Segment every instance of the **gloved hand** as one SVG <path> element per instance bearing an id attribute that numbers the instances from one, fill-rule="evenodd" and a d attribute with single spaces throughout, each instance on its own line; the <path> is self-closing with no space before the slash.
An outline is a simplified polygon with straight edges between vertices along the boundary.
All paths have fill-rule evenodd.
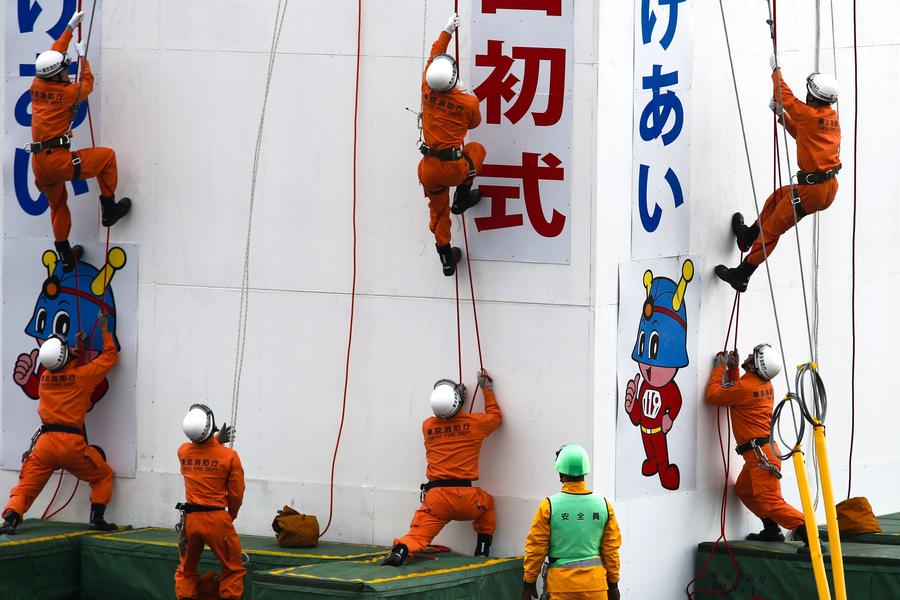
<path id="1" fill-rule="evenodd" d="M 101 331 L 106 332 L 108 328 L 108 318 L 105 311 L 102 309 L 98 312 L 97 323 L 101 330 Z"/>
<path id="2" fill-rule="evenodd" d="M 86 55 L 87 47 L 87 42 L 85 41 L 75 43 L 76 52 L 79 57 L 83 57 Z"/>
<path id="3" fill-rule="evenodd" d="M 454 12 L 450 16 L 444 30 L 451 35 L 458 29 L 460 23 L 460 19 L 458 14 Z"/>
<path id="4" fill-rule="evenodd" d="M 608 600 L 620 600 L 620 593 L 618 589 L 619 588 L 614 589 L 610 588 L 609 590 L 608 588 L 607 594 Z"/>
<path id="5" fill-rule="evenodd" d="M 538 598 L 536 582 L 531 583 L 525 582 L 522 596 L 522 600 L 530 600 Z"/>
<path id="6" fill-rule="evenodd" d="M 76 342 L 76 347 L 80 349 L 83 348 L 87 340 L 87 333 L 83 330 L 79 330 L 76 334 L 75 338 Z"/>
<path id="7" fill-rule="evenodd" d="M 227 444 L 235 439 L 235 430 L 233 426 L 227 426 L 227 424 L 223 423 L 222 427 L 219 429 L 218 434 L 219 441 L 223 444 Z"/>
<path id="8" fill-rule="evenodd" d="M 78 25 L 82 23 L 84 16 L 84 11 L 76 11 L 71 18 L 67 26 L 73 30 L 74 30 Z"/>
<path id="9" fill-rule="evenodd" d="M 478 385 L 483 389 L 493 390 L 493 384 L 492 379 L 486 370 L 482 369 L 477 375 L 477 379 Z"/>
<path id="10" fill-rule="evenodd" d="M 727 366 L 732 367 L 738 366 L 740 362 L 739 357 L 737 350 L 732 350 L 727 353 L 726 362 Z"/>
<path id="11" fill-rule="evenodd" d="M 779 117 L 783 115 L 783 106 L 779 105 L 773 97 L 770 101 L 769 106 L 770 110 L 775 113 Z"/>
<path id="12" fill-rule="evenodd" d="M 466 387 L 463 383 L 459 383 L 456 387 L 457 391 L 462 399 L 465 400 L 466 394 Z"/>
<path id="13" fill-rule="evenodd" d="M 714 368 L 726 364 L 726 356 L 724 352 L 719 352 L 715 355 L 714 362 Z"/>
<path id="14" fill-rule="evenodd" d="M 770 58 L 770 65 L 773 71 L 780 68 L 778 64 L 777 59 L 775 54 L 772 54 Z"/>

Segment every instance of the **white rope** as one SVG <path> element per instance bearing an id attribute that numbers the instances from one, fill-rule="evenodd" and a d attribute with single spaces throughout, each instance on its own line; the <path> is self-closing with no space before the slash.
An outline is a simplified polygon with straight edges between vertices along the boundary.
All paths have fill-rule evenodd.
<path id="1" fill-rule="evenodd" d="M 237 420 L 241 379 L 246 338 L 249 297 L 249 273 L 253 211 L 254 207 L 259 163 L 267 104 L 278 45 L 289 0 L 278 0 L 273 36 L 270 48 L 265 88 L 255 146 L 251 180 L 247 230 L 245 242 L 244 260 L 235 358 L 231 412 L 231 426 L 235 427 Z M 234 440 L 229 443 L 233 446 Z"/>

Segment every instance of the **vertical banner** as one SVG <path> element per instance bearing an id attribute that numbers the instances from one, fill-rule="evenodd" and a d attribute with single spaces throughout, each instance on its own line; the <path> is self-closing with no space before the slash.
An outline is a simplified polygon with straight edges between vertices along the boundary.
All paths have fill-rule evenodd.
<path id="1" fill-rule="evenodd" d="M 692 23 L 692 0 L 635 0 L 633 177 L 632 259 L 682 255 L 689 252 L 690 234 L 690 96 L 692 79 L 693 42 Z"/>
<path id="2" fill-rule="evenodd" d="M 482 202 L 465 214 L 471 225 L 470 247 L 473 257 L 481 259 L 566 264 L 570 261 L 572 166 L 572 123 L 574 60 L 574 0 L 473 0 L 471 31 L 473 62 L 472 75 L 473 91 L 481 102 L 482 124 L 471 132 L 471 138 L 485 146 L 487 154 L 483 170 L 475 182 L 482 195 Z"/>
<path id="3" fill-rule="evenodd" d="M 89 360 L 102 350 L 103 342 L 97 319 L 101 307 L 107 312 L 109 327 L 119 349 L 119 362 L 92 392 L 86 427 L 90 442 L 103 448 L 110 464 L 118 476 L 134 476 L 136 468 L 136 418 L 135 387 L 137 364 L 137 247 L 133 244 L 116 244 L 110 247 L 109 256 L 104 260 L 105 245 L 99 243 L 85 244 L 85 253 L 76 270 L 66 273 L 57 259 L 50 240 L 7 238 L 4 245 L 3 266 L 4 283 L 2 361 L 2 469 L 20 469 L 22 452 L 28 449 L 32 435 L 41 423 L 37 414 L 38 386 L 42 377 L 53 381 L 66 375 L 47 372 L 37 361 L 39 344 L 54 334 L 64 337 L 74 346 L 76 333 L 82 329 L 87 337 L 85 359 Z"/>
<path id="4" fill-rule="evenodd" d="M 27 237 L 51 237 L 51 232 L 47 198 L 35 188 L 31 167 L 31 156 L 22 147 L 32 141 L 31 130 L 31 83 L 35 76 L 35 57 L 49 48 L 66 28 L 78 5 L 75 0 L 7 0 L 5 19 L 5 105 L 3 147 L 4 191 L 4 236 Z M 71 240 L 97 239 L 98 190 L 95 181 L 76 180 L 66 185 L 70 194 L 69 207 L 73 214 Z M 82 4 L 86 14 L 81 28 L 83 37 L 87 38 L 93 1 L 97 1 L 88 53 L 92 71 L 98 76 L 100 72 L 101 11 L 100 0 L 87 0 Z M 72 150 L 91 146 L 88 112 L 89 100 L 81 104 L 75 116 L 72 145 Z M 92 102 L 90 110 L 95 136 L 99 136 L 99 102 Z M 71 58 L 70 77 L 74 80 L 77 65 L 74 44 L 78 39 L 77 29 L 68 53 Z M 100 77 L 97 76 L 91 98 L 98 98 Z"/>
<path id="5" fill-rule="evenodd" d="M 699 324 L 699 281 L 695 280 L 694 258 L 670 258 L 620 264 L 619 275 L 620 301 L 618 319 L 617 366 L 618 394 L 616 448 L 616 498 L 631 498 L 694 489 L 696 485 L 697 412 L 698 392 L 696 353 Z"/>

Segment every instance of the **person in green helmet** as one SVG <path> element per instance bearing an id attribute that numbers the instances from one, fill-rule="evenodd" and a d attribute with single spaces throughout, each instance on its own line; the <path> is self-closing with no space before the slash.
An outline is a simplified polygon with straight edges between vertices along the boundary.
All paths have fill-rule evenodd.
<path id="1" fill-rule="evenodd" d="M 590 471 L 590 461 L 584 448 L 575 444 L 567 444 L 557 452 L 556 467 L 562 486 L 561 492 L 542 501 L 534 517 L 525 544 L 523 600 L 538 598 L 536 582 L 546 558 L 549 563 L 544 576 L 544 596 L 549 600 L 621 600 L 618 588 L 620 564 L 619 552 L 621 537 L 613 508 L 606 498 L 594 494 L 586 487 L 584 479 Z"/>

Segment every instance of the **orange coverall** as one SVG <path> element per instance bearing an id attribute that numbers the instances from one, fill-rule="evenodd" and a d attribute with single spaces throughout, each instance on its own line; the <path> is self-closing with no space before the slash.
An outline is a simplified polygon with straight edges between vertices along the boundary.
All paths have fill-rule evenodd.
<path id="1" fill-rule="evenodd" d="M 198 568 L 205 543 L 221 562 L 222 570 L 219 586 L 219 593 L 222 598 L 242 598 L 244 587 L 243 580 L 246 570 L 241 561 L 241 545 L 233 523 L 242 504 L 245 487 L 243 469 L 238 454 L 232 449 L 220 443 L 217 436 L 213 435 L 203 443 L 185 443 L 177 450 L 185 483 L 186 501 L 191 504 L 222 507 L 227 509 L 209 512 L 194 512 L 185 515 L 184 526 L 188 545 L 175 574 L 175 588 L 178 599 L 197 597 Z"/>
<path id="2" fill-rule="evenodd" d="M 432 417 L 425 420 L 422 427 L 427 463 L 426 477 L 429 481 L 450 480 L 466 480 L 473 481 L 479 479 L 478 461 L 483 440 L 502 424 L 502 415 L 492 390 L 482 388 L 485 400 L 485 413 L 460 413 L 449 419 Z M 496 519 L 493 496 L 478 487 L 435 487 L 427 492 L 421 505 L 412 518 L 409 533 L 394 541 L 394 545 L 403 544 L 407 546 L 410 559 L 429 545 L 447 523 L 451 521 L 473 521 L 473 529 L 480 534 L 494 534 Z"/>
<path id="3" fill-rule="evenodd" d="M 620 575 L 620 564 L 619 549 L 621 545 L 621 535 L 612 505 L 607 502 L 609 516 L 603 535 L 598 545 L 603 564 L 591 567 L 560 567 L 548 569 L 545 591 L 550 600 L 603 600 L 607 598 L 608 582 L 618 583 Z M 545 498 L 540 504 L 535 514 L 526 540 L 524 564 L 524 580 L 529 583 L 535 583 L 540 575 L 549 548 L 551 531 L 550 526 L 551 508 L 549 499 Z M 574 494 L 586 494 L 590 492 L 583 481 L 563 483 L 562 492 Z"/>
<path id="4" fill-rule="evenodd" d="M 96 177 L 99 183 L 101 196 L 114 198 L 117 184 L 117 169 L 115 153 L 111 148 L 102 147 L 86 148 L 73 152 L 61 147 L 34 153 L 32 164 L 37 188 L 46 195 L 50 209 L 52 230 L 56 241 L 67 241 L 71 228 L 71 215 L 67 203 L 67 193 L 65 182 L 74 179 L 73 156 L 81 159 L 80 179 Z M 34 142 L 45 141 L 68 134 L 73 118 L 74 107 L 91 93 L 94 83 L 94 78 L 86 57 L 82 57 L 83 69 L 81 83 L 58 82 L 36 77 L 31 85 L 32 113 L 32 138 Z M 51 49 L 65 54 L 72 38 L 72 30 L 67 27 Z"/>
<path id="5" fill-rule="evenodd" d="M 775 69 L 773 75 L 775 100 L 782 99 L 784 110 L 783 123 L 790 135 L 796 139 L 798 168 L 804 172 L 825 172 L 840 165 L 839 154 L 841 135 L 837 113 L 830 105 L 817 107 L 810 106 L 797 99 L 782 78 L 780 69 Z M 766 246 L 766 253 L 771 254 L 778 242 L 780 236 L 794 225 L 791 185 L 778 188 L 767 200 L 760 214 L 759 223 L 761 234 L 754 243 L 746 259 L 752 265 L 759 266 L 765 259 L 762 244 L 764 238 Z M 795 189 L 799 196 L 804 215 L 797 215 L 798 222 L 803 216 L 827 209 L 834 201 L 838 188 L 837 178 L 833 178 L 824 182 L 810 185 L 797 185 Z"/>
<path id="6" fill-rule="evenodd" d="M 97 449 L 88 445 L 84 435 L 64 432 L 47 432 L 40 435 L 28 457 L 23 464 L 18 485 L 11 490 L 10 499 L 3 512 L 4 517 L 9 509 L 22 516 L 27 512 L 54 471 L 62 467 L 91 486 L 90 502 L 106 506 L 111 499 L 114 473 Z M 91 393 L 119 360 L 112 334 L 103 329 L 103 351 L 94 359 L 83 366 L 74 361 L 57 371 L 44 370 L 40 376 L 38 413 L 43 424 L 68 426 L 83 429 L 85 417 L 91 405 Z"/>
<path id="7" fill-rule="evenodd" d="M 485 148 L 475 141 L 463 145 L 468 130 L 477 127 L 481 121 L 479 100 L 473 95 L 456 88 L 444 93 L 435 92 L 428 86 L 423 73 L 422 90 L 422 122 L 425 144 L 434 150 L 462 147 L 463 153 L 472 161 L 476 174 L 481 170 L 486 154 Z M 434 235 L 438 246 L 447 246 L 451 240 L 449 187 L 463 184 L 469 177 L 469 165 L 466 160 L 444 161 L 434 157 L 424 156 L 418 166 L 418 177 L 429 200 L 430 216 L 429 228 Z M 438 54 L 446 53 L 451 37 L 445 30 L 433 44 L 428 64 Z"/>
<path id="8" fill-rule="evenodd" d="M 774 390 L 770 381 L 764 381 L 755 374 L 748 372 L 740 377 L 737 364 L 728 369 L 728 383 L 723 384 L 722 377 L 725 369 L 724 365 L 717 365 L 713 369 L 706 391 L 706 401 L 713 405 L 729 407 L 735 441 L 739 445 L 757 438 L 770 436 L 771 420 L 774 402 Z M 783 499 L 779 480 L 773 473 L 758 467 L 759 460 L 752 449 L 742 454 L 745 463 L 736 483 L 735 490 L 744 505 L 760 519 L 770 518 L 782 527 L 793 530 L 805 524 L 803 514 Z M 762 449 L 769 461 L 780 470 L 781 462 L 766 443 Z"/>

